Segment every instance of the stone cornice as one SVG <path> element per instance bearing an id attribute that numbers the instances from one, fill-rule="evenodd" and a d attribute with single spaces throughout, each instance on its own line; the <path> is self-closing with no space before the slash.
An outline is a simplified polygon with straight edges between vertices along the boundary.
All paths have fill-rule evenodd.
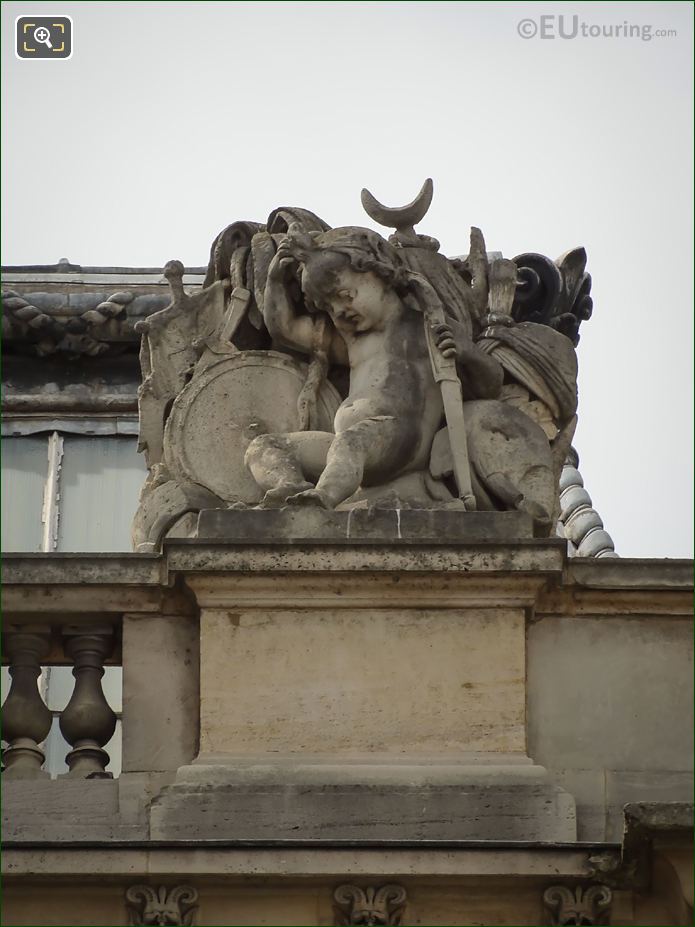
<path id="1" fill-rule="evenodd" d="M 214 841 L 186 842 L 179 846 L 174 842 L 159 847 L 150 842 L 88 844 L 81 847 L 64 843 L 26 844 L 4 843 L 3 870 L 6 876 L 36 875 L 67 876 L 88 873 L 93 877 L 121 872 L 126 876 L 135 872 L 212 875 L 219 873 L 227 878 L 249 874 L 285 876 L 339 876 L 347 872 L 353 875 L 389 875 L 393 873 L 444 877 L 449 876 L 540 878 L 586 878 L 590 856 L 608 849 L 617 854 L 617 846 L 604 844 L 534 845 L 530 844 L 498 845 L 491 841 L 476 845 L 452 841 L 419 841 L 413 846 L 378 843 L 373 846 L 361 839 L 356 846 L 343 846 L 327 840 L 310 845 L 306 841 L 284 842 L 277 846 Z"/>
<path id="2" fill-rule="evenodd" d="M 162 554 L 6 554 L 3 558 L 3 601 L 5 622 L 53 621 L 65 616 L 119 615 L 125 613 L 188 614 L 193 606 L 215 607 L 232 593 L 238 604 L 253 607 L 284 601 L 291 583 L 293 601 L 304 607 L 412 606 L 453 608 L 465 605 L 526 607 L 534 619 L 564 615 L 605 617 L 630 615 L 686 617 L 692 614 L 692 560 L 630 560 L 590 561 L 567 560 L 563 542 L 529 540 L 506 544 L 474 544 L 350 543 L 314 545 L 170 542 Z"/>
<path id="3" fill-rule="evenodd" d="M 87 267 L 62 262 L 56 265 L 34 265 L 2 268 L 3 340 L 6 345 L 36 356 L 72 359 L 82 356 L 104 356 L 138 348 L 140 337 L 134 327 L 136 323 L 168 305 L 171 301 L 166 281 L 159 268 Z M 197 289 L 203 283 L 205 268 L 186 268 L 182 282 L 189 288 Z"/>

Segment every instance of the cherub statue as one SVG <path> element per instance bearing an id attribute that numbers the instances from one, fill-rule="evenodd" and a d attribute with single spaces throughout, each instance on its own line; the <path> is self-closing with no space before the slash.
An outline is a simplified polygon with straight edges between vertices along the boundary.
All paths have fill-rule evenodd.
<path id="1" fill-rule="evenodd" d="M 249 446 L 245 462 L 265 494 L 262 507 L 278 507 L 289 503 L 334 508 L 350 498 L 359 488 L 386 484 L 401 475 L 427 469 L 434 437 L 441 427 L 444 410 L 441 391 L 434 377 L 431 352 L 423 325 L 424 304 L 437 296 L 424 278 L 404 265 L 398 250 L 372 230 L 348 226 L 317 234 L 290 232 L 280 245 L 269 269 L 263 308 L 264 321 L 275 342 L 286 349 L 324 355 L 328 362 L 350 366 L 349 392 L 335 416 L 335 434 L 311 430 L 258 436 Z M 498 394 L 503 376 L 498 363 L 477 348 L 464 330 L 452 332 L 453 323 L 440 323 L 433 333 L 434 349 L 447 358 L 456 355 L 467 398 L 491 398 Z M 300 279 L 303 307 L 296 304 L 291 293 L 293 280 Z"/>
<path id="2" fill-rule="evenodd" d="M 466 258 L 446 258 L 435 239 L 414 231 L 430 204 L 433 183 L 428 181 L 407 207 L 385 207 L 363 190 L 362 201 L 371 219 L 396 231 L 387 239 L 359 226 L 331 229 L 313 213 L 292 206 L 273 210 L 266 223 L 235 222 L 216 237 L 204 287 L 193 295 L 183 292 L 183 264 L 171 263 L 165 271 L 172 287 L 172 305 L 139 324 L 145 334 L 142 349 L 143 384 L 139 396 L 142 442 L 150 472 L 133 526 L 137 549 L 157 549 L 165 532 L 190 532 L 201 508 L 302 505 L 332 508 L 371 506 L 527 512 L 538 536 L 553 533 L 559 512 L 559 479 L 576 424 L 578 325 L 592 313 L 584 249 L 575 249 L 555 262 L 531 252 L 510 260 L 487 252 L 481 230 L 473 228 Z M 309 355 L 308 371 L 292 354 Z M 282 403 L 268 398 L 281 388 Z"/>

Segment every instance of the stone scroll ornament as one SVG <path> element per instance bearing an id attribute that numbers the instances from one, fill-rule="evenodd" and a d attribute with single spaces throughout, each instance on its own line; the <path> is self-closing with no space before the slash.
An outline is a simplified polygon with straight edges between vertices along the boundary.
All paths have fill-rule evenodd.
<path id="1" fill-rule="evenodd" d="M 590 284 L 583 249 L 572 250 L 556 262 L 530 252 L 512 260 L 489 257 L 481 230 L 472 228 L 467 257 L 447 259 L 435 238 L 415 231 L 431 203 L 433 187 L 430 179 L 407 207 L 386 207 L 364 189 L 361 200 L 370 219 L 393 230 L 388 239 L 373 230 L 356 226 L 332 228 L 313 213 L 293 206 L 274 209 L 266 223 L 234 222 L 214 239 L 204 287 L 189 295 L 182 285 L 183 264 L 172 260 L 164 270 L 172 295 L 170 305 L 140 321 L 142 384 L 139 391 L 140 443 L 149 471 L 132 532 L 137 551 L 158 551 L 164 537 L 195 537 L 198 512 L 204 508 L 273 508 L 303 506 L 345 510 L 357 508 L 445 508 L 461 512 L 519 510 L 531 516 L 536 537 L 554 534 L 559 514 L 559 481 L 576 426 L 578 328 L 591 313 Z"/>
<path id="2" fill-rule="evenodd" d="M 405 888 L 396 884 L 387 884 L 380 887 L 362 887 L 352 884 L 343 884 L 334 891 L 334 924 L 343 927 L 349 925 L 398 925 L 402 923 L 407 897 Z"/>
<path id="3" fill-rule="evenodd" d="M 570 888 L 560 885 L 552 886 L 544 891 L 543 900 L 548 917 L 547 923 L 556 927 L 564 927 L 569 924 L 575 927 L 591 927 L 591 925 L 610 925 L 612 891 L 608 886 L 596 884 L 587 887 L 581 886 Z"/>
<path id="4" fill-rule="evenodd" d="M 168 889 L 162 886 L 157 888 L 147 885 L 134 885 L 127 889 L 125 896 L 130 925 L 137 927 L 144 925 L 181 925 L 187 927 L 194 925 L 197 913 L 198 891 L 190 886 L 182 885 Z"/>

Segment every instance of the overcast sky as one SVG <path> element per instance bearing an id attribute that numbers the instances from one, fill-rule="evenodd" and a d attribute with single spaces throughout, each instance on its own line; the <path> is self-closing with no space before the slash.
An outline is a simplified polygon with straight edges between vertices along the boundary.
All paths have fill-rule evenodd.
<path id="1" fill-rule="evenodd" d="M 438 237 L 446 254 L 466 254 L 470 225 L 482 227 L 488 247 L 510 257 L 529 250 L 554 257 L 581 243 L 588 251 L 595 306 L 580 343 L 580 422 L 575 440 L 586 485 L 621 555 L 644 557 L 692 556 L 692 281 L 692 5 L 688 3 L 152 3 L 3 2 L 3 264 L 55 262 L 62 256 L 82 265 L 158 266 L 175 257 L 192 266 L 206 263 L 211 240 L 222 227 L 237 219 L 264 221 L 273 207 L 290 204 L 311 209 L 332 225 L 375 225 L 363 214 L 358 193 L 364 185 L 389 206 L 408 202 L 428 175 L 435 180 L 435 200 L 419 231 Z M 75 29 L 74 54 L 69 61 L 18 61 L 13 46 L 16 15 L 71 14 Z M 654 37 L 591 37 L 596 27 L 628 24 Z M 567 34 L 577 13 L 579 34 L 573 39 L 520 37 L 536 29 L 558 34 L 560 13 Z"/>

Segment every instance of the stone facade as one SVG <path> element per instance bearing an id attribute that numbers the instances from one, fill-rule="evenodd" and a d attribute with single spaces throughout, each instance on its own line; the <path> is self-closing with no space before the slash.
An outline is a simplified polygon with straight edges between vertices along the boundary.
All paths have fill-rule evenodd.
<path id="1" fill-rule="evenodd" d="M 381 542 L 301 544 L 192 541 L 167 543 L 164 554 L 109 557 L 7 555 L 5 565 L 5 631 L 11 648 L 16 627 L 44 636 L 55 660 L 68 660 L 62 631 L 66 623 L 92 629 L 95 613 L 124 667 L 123 772 L 117 780 L 4 778 L 5 924 L 125 923 L 131 886 L 165 887 L 164 900 L 181 884 L 197 891 L 195 915 L 199 924 L 331 924 L 351 915 L 334 893 L 348 883 L 359 900 L 385 885 L 401 886 L 405 899 L 402 924 L 555 924 L 599 885 L 614 924 L 687 924 L 688 811 L 692 727 L 682 708 L 690 705 L 690 566 L 677 561 L 568 560 L 562 541 L 404 543 L 385 536 Z M 410 643 L 416 628 L 424 645 Z"/>

